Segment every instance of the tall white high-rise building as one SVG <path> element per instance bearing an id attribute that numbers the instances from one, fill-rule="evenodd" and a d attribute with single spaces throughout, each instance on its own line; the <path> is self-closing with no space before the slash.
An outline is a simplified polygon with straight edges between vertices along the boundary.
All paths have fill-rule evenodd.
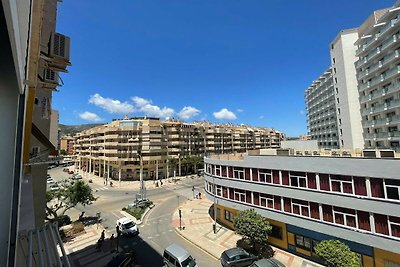
<path id="1" fill-rule="evenodd" d="M 361 149 L 364 147 L 364 143 L 362 133 L 361 119 L 359 97 L 357 86 L 356 70 L 354 64 L 357 60 L 356 53 L 357 46 L 353 44 L 358 40 L 358 31 L 355 27 L 355 29 L 342 30 L 330 44 L 330 51 L 335 97 L 336 114 L 338 130 L 339 147 L 345 149 Z"/>
<path id="2" fill-rule="evenodd" d="M 391 8 L 374 12 L 361 26 L 359 32 L 360 39 L 356 43 L 359 47 L 356 54 L 359 58 L 355 65 L 357 70 L 358 86 L 360 97 L 362 124 L 366 148 L 387 148 L 400 151 L 400 1 Z"/>

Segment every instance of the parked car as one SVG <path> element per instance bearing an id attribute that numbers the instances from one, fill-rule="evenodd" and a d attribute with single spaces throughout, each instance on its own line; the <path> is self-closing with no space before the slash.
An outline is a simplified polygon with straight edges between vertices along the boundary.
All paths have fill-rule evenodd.
<path id="1" fill-rule="evenodd" d="M 68 170 L 68 174 L 74 174 L 74 171 L 70 170 Z"/>
<path id="2" fill-rule="evenodd" d="M 147 199 L 136 199 L 133 203 L 129 204 L 128 205 L 129 208 L 131 208 L 143 206 L 150 202 L 150 200 L 146 198 Z"/>
<path id="3" fill-rule="evenodd" d="M 69 169 L 67 168 L 63 168 L 63 172 L 69 172 Z"/>
<path id="4" fill-rule="evenodd" d="M 189 253 L 189 252 L 180 246 L 176 244 L 172 244 L 165 249 L 163 255 L 163 266 L 166 267 L 195 267 L 197 266 L 196 262 Z"/>
<path id="5" fill-rule="evenodd" d="M 118 219 L 116 223 L 116 228 L 117 226 L 119 230 L 122 235 L 130 236 L 131 235 L 137 235 L 139 234 L 139 230 L 136 224 L 130 219 L 126 217 L 124 217 L 119 219 Z"/>
<path id="6" fill-rule="evenodd" d="M 257 257 L 251 254 L 250 254 L 243 249 L 241 248 L 234 248 L 226 250 L 221 254 L 220 260 L 223 267 L 233 267 L 233 266 L 237 267 L 248 266 L 254 262 L 257 258 Z"/>
<path id="7" fill-rule="evenodd" d="M 75 180 L 81 180 L 82 178 L 83 177 L 79 174 L 76 174 L 74 177 Z"/>
<path id="8" fill-rule="evenodd" d="M 49 177 L 51 178 L 47 178 L 47 184 L 53 184 L 56 182 L 52 179 L 54 178 Z"/>
<path id="9" fill-rule="evenodd" d="M 259 260 L 254 262 L 254 263 L 249 266 L 252 267 L 285 267 L 285 265 L 278 260 L 274 258 L 270 258 L 268 259 L 264 258 Z"/>
<path id="10" fill-rule="evenodd" d="M 50 189 L 51 191 L 55 191 L 60 190 L 60 187 L 55 183 L 51 185 L 50 184 Z"/>

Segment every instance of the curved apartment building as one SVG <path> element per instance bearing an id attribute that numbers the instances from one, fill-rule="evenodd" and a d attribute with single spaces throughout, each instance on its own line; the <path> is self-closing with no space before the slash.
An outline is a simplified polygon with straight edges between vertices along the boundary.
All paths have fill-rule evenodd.
<path id="1" fill-rule="evenodd" d="M 207 197 L 216 204 L 216 215 L 217 221 L 231 228 L 233 219 L 240 210 L 254 209 L 268 219 L 273 227 L 268 241 L 273 245 L 317 261 L 313 248 L 319 241 L 329 239 L 338 239 L 344 242 L 362 258 L 363 266 L 400 266 L 400 161 L 396 158 L 373 158 L 351 157 L 348 153 L 346 157 L 328 156 L 229 155 L 212 156 L 205 158 L 205 189 Z"/>

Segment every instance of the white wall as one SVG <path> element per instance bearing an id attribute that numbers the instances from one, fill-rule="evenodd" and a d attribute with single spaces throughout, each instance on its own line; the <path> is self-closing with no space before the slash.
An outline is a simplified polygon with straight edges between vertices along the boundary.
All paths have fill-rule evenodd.
<path id="1" fill-rule="evenodd" d="M 364 143 L 362 133 L 361 115 L 360 111 L 359 96 L 357 86 L 356 72 L 354 64 L 356 60 L 355 52 L 357 48 L 354 44 L 358 38 L 358 33 L 356 29 L 341 31 L 339 34 L 331 44 L 331 60 L 333 72 L 335 92 L 336 110 L 338 122 L 339 146 L 345 149 L 361 149 L 364 147 Z M 337 101 L 339 98 L 339 104 Z"/>

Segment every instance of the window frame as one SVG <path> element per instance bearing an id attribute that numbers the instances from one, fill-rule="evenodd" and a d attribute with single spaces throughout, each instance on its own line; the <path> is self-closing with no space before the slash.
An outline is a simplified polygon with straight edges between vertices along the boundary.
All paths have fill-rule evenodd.
<path id="1" fill-rule="evenodd" d="M 310 218 L 311 213 L 310 212 L 310 208 L 309 201 L 306 201 L 308 205 L 300 204 L 301 203 L 296 203 L 297 200 L 296 199 L 292 199 L 291 203 L 292 213 L 293 214 L 294 214 L 305 217 Z M 303 214 L 302 208 L 307 208 L 308 212 L 308 216 L 304 215 Z M 295 213 L 294 212 L 294 206 L 297 206 L 299 210 L 299 214 Z"/>
<path id="2" fill-rule="evenodd" d="M 270 184 L 274 182 L 273 181 L 272 170 L 269 170 L 269 173 L 265 171 L 268 171 L 264 169 L 259 169 L 258 172 L 258 182 L 262 183 L 266 183 Z M 268 176 L 270 180 L 270 182 L 267 181 L 268 177 L 267 179 Z M 262 180 L 263 178 L 263 182 Z"/>
<path id="3" fill-rule="evenodd" d="M 233 178 L 243 180 L 245 180 L 245 175 L 244 168 L 240 167 L 233 167 Z M 241 169 L 238 169 L 239 168 Z"/>
<path id="4" fill-rule="evenodd" d="M 358 219 L 357 212 L 354 213 L 356 214 L 352 214 L 340 211 L 336 211 L 335 208 L 339 208 L 334 206 L 333 207 L 332 211 L 333 217 L 333 222 L 334 224 L 343 226 L 348 227 L 354 229 L 359 229 L 358 223 Z M 347 217 L 353 217 L 355 222 L 355 226 L 349 226 L 347 223 Z M 341 215 L 343 216 L 343 220 L 344 224 L 337 223 L 336 220 L 336 214 Z"/>
<path id="5" fill-rule="evenodd" d="M 293 175 L 292 175 L 290 171 L 289 174 L 289 184 L 291 187 L 304 188 L 309 189 L 308 186 L 308 181 L 306 173 L 305 176 Z M 296 179 L 297 181 L 297 187 L 296 185 L 292 185 L 292 178 Z M 305 181 L 305 186 L 300 186 L 300 179 Z"/>

